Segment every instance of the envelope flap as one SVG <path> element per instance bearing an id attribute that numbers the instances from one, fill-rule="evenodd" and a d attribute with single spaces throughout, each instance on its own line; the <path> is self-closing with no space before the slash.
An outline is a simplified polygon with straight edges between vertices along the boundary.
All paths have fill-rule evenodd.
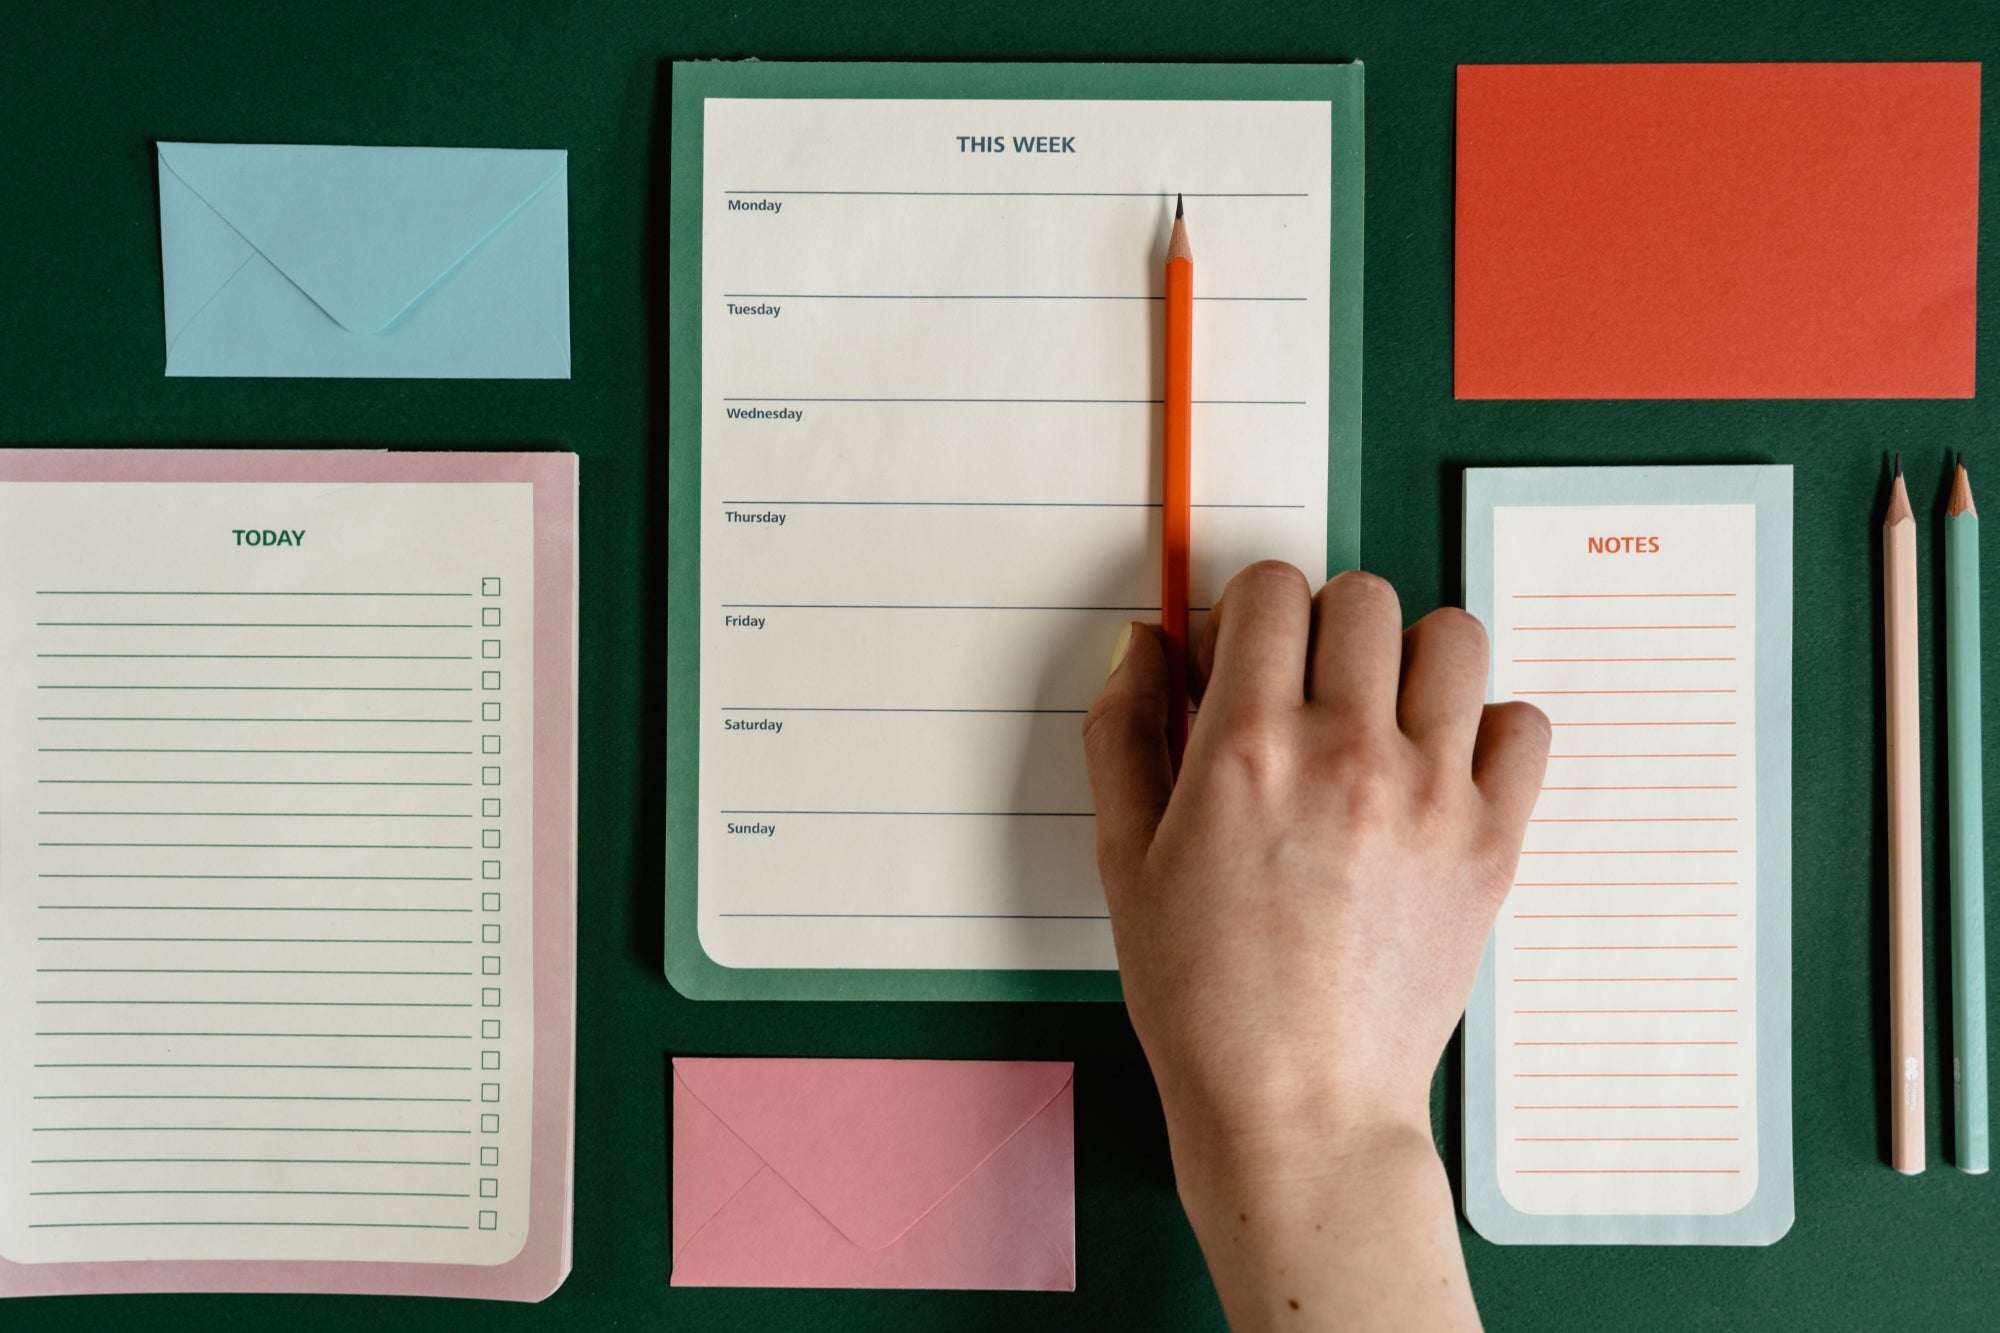
<path id="1" fill-rule="evenodd" d="M 1071 1082 L 1074 1068 L 1068 1063 L 894 1060 L 828 1060 L 680 1059 L 673 1062 L 677 1079 L 774 1171 L 851 1242 L 873 1250 L 892 1244 L 1057 1098 Z"/>
<path id="2" fill-rule="evenodd" d="M 375 333 L 387 327 L 565 169 L 567 155 L 559 150 L 518 150 L 159 143 L 160 161 L 334 320 L 352 332 Z"/>

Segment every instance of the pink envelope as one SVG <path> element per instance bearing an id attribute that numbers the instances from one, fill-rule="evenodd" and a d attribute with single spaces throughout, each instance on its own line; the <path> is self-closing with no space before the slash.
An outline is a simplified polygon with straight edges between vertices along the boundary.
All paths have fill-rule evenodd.
<path id="1" fill-rule="evenodd" d="M 1073 1065 L 1064 1063 L 950 1061 L 692 1058 L 674 1060 L 672 1285 L 695 1286 L 1075 1290 Z"/>

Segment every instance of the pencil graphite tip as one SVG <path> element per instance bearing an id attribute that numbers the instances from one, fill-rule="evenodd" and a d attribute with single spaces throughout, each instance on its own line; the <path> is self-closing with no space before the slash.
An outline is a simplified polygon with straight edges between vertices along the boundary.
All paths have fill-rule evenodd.
<path id="1" fill-rule="evenodd" d="M 1960 517 L 1969 514 L 1976 519 L 1977 513 L 1973 501 L 1968 474 L 1961 457 L 1956 466 L 1953 482 L 1947 505 L 1947 514 L 1953 517 Z"/>
<path id="2" fill-rule="evenodd" d="M 1892 478 L 1901 478 L 1903 474 L 1903 470 L 1901 465 L 1900 453 L 1894 455 Z"/>
<path id="3" fill-rule="evenodd" d="M 1177 192 L 1175 217 L 1177 221 L 1183 217 L 1183 196 Z"/>

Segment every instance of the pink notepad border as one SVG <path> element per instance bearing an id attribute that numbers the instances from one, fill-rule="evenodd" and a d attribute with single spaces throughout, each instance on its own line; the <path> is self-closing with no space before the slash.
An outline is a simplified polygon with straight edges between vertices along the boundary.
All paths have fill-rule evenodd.
<path id="1" fill-rule="evenodd" d="M 566 453 L 392 453 L 367 451 L 88 450 L 0 450 L 0 482 L 415 483 L 529 483 L 533 488 L 535 646 L 534 949 L 536 1011 L 528 1235 L 517 1257 L 500 1265 L 274 1260 L 93 1262 L 17 1265 L 0 1258 L 0 1296 L 127 1293 L 228 1292 L 418 1295 L 538 1301 L 552 1293 L 569 1273 L 574 1081 L 577 533 L 577 459 Z"/>

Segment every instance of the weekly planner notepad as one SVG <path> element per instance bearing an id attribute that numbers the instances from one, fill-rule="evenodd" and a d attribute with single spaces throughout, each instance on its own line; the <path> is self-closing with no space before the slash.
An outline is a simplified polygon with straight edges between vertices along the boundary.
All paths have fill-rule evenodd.
<path id="1" fill-rule="evenodd" d="M 1118 994 L 1078 730 L 1122 623 L 1159 617 L 1162 259 L 1178 193 L 1197 239 L 1193 600 L 1198 612 L 1249 559 L 1283 557 L 1317 578 L 1356 559 L 1359 492 L 1362 76 L 1361 67 L 803 65 L 748 63 L 675 66 L 668 975 L 695 997 L 1112 998 Z"/>
<path id="2" fill-rule="evenodd" d="M 574 1003 L 575 459 L 569 455 L 280 452 L 0 451 L 0 1087 L 0 1295 L 118 1291 L 339 1291 L 540 1299 L 568 1272 Z"/>
<path id="3" fill-rule="evenodd" d="M 1533 701 L 1552 720 L 1552 753 L 1513 884 L 1485 953 L 1465 1018 L 1465 1212 L 1483 1236 L 1502 1243 L 1770 1244 L 1793 1220 L 1791 1131 L 1790 902 L 1792 472 L 1790 466 L 1469 469 L 1465 485 L 1466 604 L 1492 635 L 1491 699 Z"/>

